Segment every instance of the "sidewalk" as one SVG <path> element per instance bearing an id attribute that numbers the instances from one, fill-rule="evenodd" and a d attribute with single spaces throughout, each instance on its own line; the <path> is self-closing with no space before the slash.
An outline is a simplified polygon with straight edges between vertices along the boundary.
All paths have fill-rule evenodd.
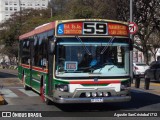
<path id="1" fill-rule="evenodd" d="M 160 83 L 150 82 L 149 90 L 147 90 L 143 87 L 146 86 L 144 84 L 144 80 L 142 80 L 141 79 L 139 88 L 135 88 L 135 81 L 134 79 L 134 83 L 131 84 L 131 89 L 141 90 L 139 91 L 141 91 L 150 93 L 155 94 L 160 96 Z"/>

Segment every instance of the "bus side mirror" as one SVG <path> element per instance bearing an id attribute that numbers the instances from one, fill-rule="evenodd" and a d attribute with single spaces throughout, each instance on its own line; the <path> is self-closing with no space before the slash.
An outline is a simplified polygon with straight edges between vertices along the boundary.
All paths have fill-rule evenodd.
<path id="1" fill-rule="evenodd" d="M 50 51 L 49 49 L 51 55 L 52 53 L 53 55 L 55 48 L 55 41 L 51 41 L 50 40 L 49 45 Z"/>

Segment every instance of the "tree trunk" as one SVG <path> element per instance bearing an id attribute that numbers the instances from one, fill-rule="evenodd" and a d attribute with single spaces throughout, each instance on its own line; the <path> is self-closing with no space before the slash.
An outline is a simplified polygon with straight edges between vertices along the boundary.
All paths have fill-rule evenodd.
<path id="1" fill-rule="evenodd" d="M 144 62 L 149 65 L 149 59 L 147 47 L 146 49 L 145 47 L 143 52 L 144 58 Z"/>

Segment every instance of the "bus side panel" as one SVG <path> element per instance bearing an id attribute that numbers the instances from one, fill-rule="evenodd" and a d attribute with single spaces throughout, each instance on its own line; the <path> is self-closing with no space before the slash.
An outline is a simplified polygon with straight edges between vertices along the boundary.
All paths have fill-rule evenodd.
<path id="1" fill-rule="evenodd" d="M 42 77 L 44 81 L 43 83 L 47 83 L 46 84 L 47 87 L 48 85 L 47 80 L 48 78 L 46 73 L 41 72 L 33 70 L 32 71 L 32 78 L 31 87 L 38 91 L 39 93 L 40 91 L 41 83 Z M 46 90 L 45 88 L 46 91 L 46 95 L 48 92 L 48 88 L 46 87 Z"/>
<path id="2" fill-rule="evenodd" d="M 31 86 L 39 92 L 40 92 L 40 87 L 41 77 L 41 73 L 37 71 L 33 70 L 32 71 L 32 80 L 31 84 L 32 82 Z"/>
<path id="3" fill-rule="evenodd" d="M 22 71 L 24 71 L 25 79 L 25 83 L 30 86 L 30 79 L 31 81 L 30 74 L 30 69 L 24 68 L 22 68 Z"/>
<path id="4" fill-rule="evenodd" d="M 22 70 L 22 66 L 18 66 L 18 77 L 21 81 L 22 79 L 22 73 L 23 75 Z"/>

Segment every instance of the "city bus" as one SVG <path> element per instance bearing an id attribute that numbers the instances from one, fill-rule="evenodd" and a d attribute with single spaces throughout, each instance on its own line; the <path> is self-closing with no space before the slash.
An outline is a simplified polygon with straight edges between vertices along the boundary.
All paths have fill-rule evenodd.
<path id="1" fill-rule="evenodd" d="M 19 37 L 19 55 L 18 78 L 22 81 L 25 90 L 31 89 L 39 93 L 41 99 L 49 105 L 53 102 L 62 104 L 67 103 L 95 103 L 118 102 L 126 102 L 131 100 L 130 88 L 132 77 L 131 73 L 133 73 L 131 68 L 132 66 L 132 61 L 131 57 L 132 55 L 133 45 L 132 41 L 129 37 L 129 32 L 128 23 L 124 22 L 102 19 L 76 19 L 72 20 L 58 20 L 53 22 L 47 23 L 37 27 L 33 30 Z"/>

